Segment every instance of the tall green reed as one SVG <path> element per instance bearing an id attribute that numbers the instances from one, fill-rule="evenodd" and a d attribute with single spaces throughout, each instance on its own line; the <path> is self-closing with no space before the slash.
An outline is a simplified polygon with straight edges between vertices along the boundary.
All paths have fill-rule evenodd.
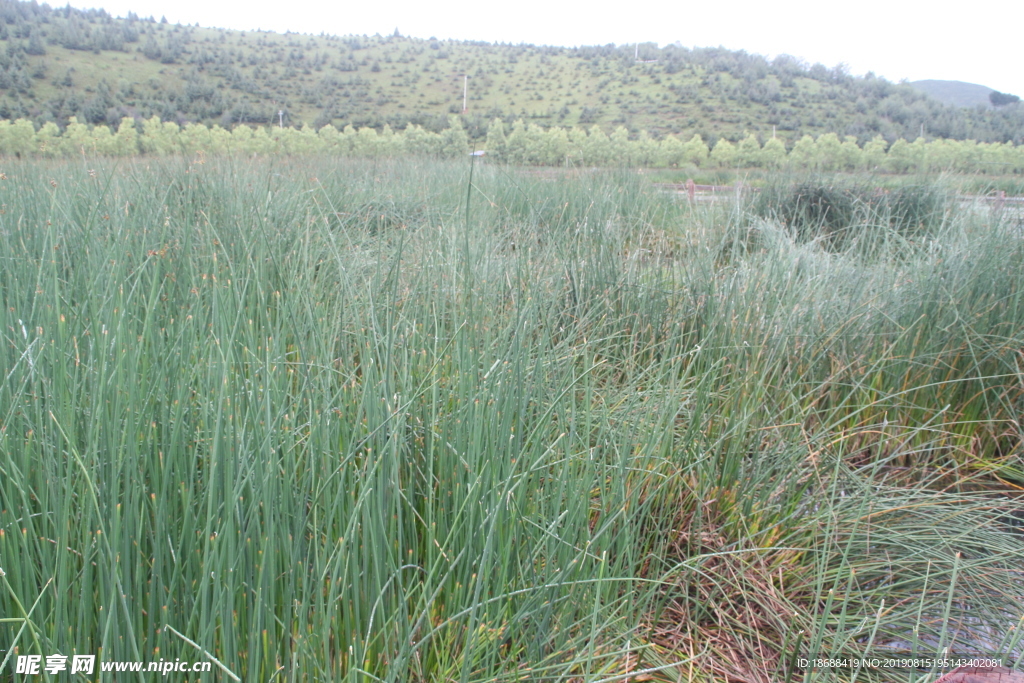
<path id="1" fill-rule="evenodd" d="M 751 224 L 741 207 L 691 207 L 622 172 L 545 180 L 486 165 L 475 168 L 472 223 L 464 218 L 467 167 L 447 164 L 219 161 L 202 164 L 183 160 L 99 166 L 23 164 L 9 170 L 0 225 L 4 381 L 0 388 L 0 566 L 7 572 L 2 613 L 32 622 L 0 622 L 0 635 L 20 652 L 100 653 L 102 659 L 198 659 L 186 637 L 245 680 L 605 679 L 649 667 L 655 676 L 726 675 L 729 660 L 768 680 L 797 639 L 823 653 L 896 641 L 912 631 L 936 639 L 951 621 L 969 613 L 1004 634 L 1020 553 L 1005 520 L 1017 503 L 1003 482 L 1019 481 L 1019 278 L 1012 232 L 979 216 L 945 222 L 896 260 L 880 250 L 831 251 L 799 241 L 770 221 Z M 936 588 L 957 571 L 956 601 Z M 957 549 L 971 560 L 950 565 Z"/>

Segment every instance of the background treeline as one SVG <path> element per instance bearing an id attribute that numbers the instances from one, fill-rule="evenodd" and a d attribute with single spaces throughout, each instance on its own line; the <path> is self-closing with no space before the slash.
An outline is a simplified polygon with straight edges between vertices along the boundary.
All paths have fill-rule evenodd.
<path id="1" fill-rule="evenodd" d="M 519 119 L 509 128 L 498 118 L 492 121 L 483 139 L 473 140 L 457 115 L 451 115 L 446 128 L 437 133 L 411 122 L 402 130 L 346 127 L 340 130 L 329 123 L 317 130 L 307 124 L 301 128 L 236 126 L 232 129 L 198 123 L 179 124 L 154 117 L 140 123 L 126 116 L 116 128 L 82 123 L 73 118 L 63 132 L 53 121 L 36 128 L 30 120 L 0 121 L 0 155 L 11 157 L 131 156 L 135 155 L 204 154 L 218 155 L 331 154 L 359 158 L 410 156 L 449 158 L 464 156 L 472 149 L 484 148 L 495 161 L 519 165 L 546 165 L 736 168 L 785 168 L 824 171 L 880 170 L 893 172 L 962 171 L 997 174 L 1024 173 L 1024 145 L 918 138 L 911 143 L 901 138 L 889 145 L 880 135 L 861 145 L 853 135 L 842 139 L 834 133 L 802 137 L 788 148 L 778 137 L 761 141 L 751 133 L 735 144 L 722 137 L 711 146 L 697 134 L 687 139 L 670 134 L 656 140 L 645 131 L 632 138 L 622 125 L 607 136 L 599 126 L 546 129 Z"/>
<path id="2" fill-rule="evenodd" d="M 879 135 L 890 143 L 900 138 L 943 138 L 1024 143 L 1024 105 L 1012 102 L 996 107 L 958 108 L 944 105 L 907 85 L 872 76 L 854 77 L 842 66 L 809 65 L 787 55 L 771 59 L 739 51 L 650 44 L 569 48 L 413 39 L 402 36 L 319 36 L 232 31 L 170 24 L 155 18 L 114 18 L 102 10 L 53 9 L 45 4 L 0 0 L 0 119 L 30 118 L 38 127 L 51 121 L 63 129 L 74 116 L 81 122 L 117 126 L 123 117 L 228 126 L 240 123 L 354 127 L 405 129 L 410 122 L 437 134 L 446 128 L 448 114 L 463 112 L 464 77 L 468 75 L 468 106 L 462 122 L 472 137 L 482 137 L 495 117 L 511 127 L 517 118 L 546 128 L 599 125 L 607 133 L 622 125 L 633 137 L 644 129 L 655 135 L 699 136 L 713 146 L 721 137 L 738 144 L 749 132 L 764 139 L 774 134 L 791 144 L 804 135 L 853 135 L 861 146 Z"/>

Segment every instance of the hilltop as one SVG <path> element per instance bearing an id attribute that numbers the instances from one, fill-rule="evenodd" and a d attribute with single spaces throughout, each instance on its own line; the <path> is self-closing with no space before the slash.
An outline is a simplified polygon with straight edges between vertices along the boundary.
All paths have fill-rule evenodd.
<path id="1" fill-rule="evenodd" d="M 909 85 L 944 104 L 959 107 L 974 107 L 981 106 L 987 108 L 993 107 L 989 96 L 995 89 L 982 85 L 960 81 L 940 80 L 922 80 L 910 82 Z"/>
<path id="2" fill-rule="evenodd" d="M 134 15 L 116 19 L 105 12 L 0 0 L 0 119 L 32 118 L 38 125 L 51 120 L 63 127 L 72 115 L 87 123 L 115 123 L 125 116 L 211 124 L 345 125 L 400 128 L 414 122 L 434 131 L 445 127 L 449 113 L 463 114 L 464 87 L 468 84 L 464 124 L 471 137 L 483 137 L 489 120 L 498 117 L 509 123 L 519 118 L 544 126 L 624 126 L 632 132 L 647 130 L 655 136 L 698 134 L 710 142 L 722 137 L 736 141 L 751 133 L 763 139 L 776 135 L 791 142 L 805 134 L 853 135 L 863 142 L 879 134 L 888 139 L 926 137 L 1024 143 L 1024 107 L 1017 105 L 982 111 L 947 106 L 905 84 L 894 84 L 871 74 L 856 78 L 841 68 L 808 65 L 786 55 L 774 59 L 722 48 L 690 48 L 649 44 L 568 48 L 419 39 L 400 36 L 320 36 L 238 31 L 178 25 Z"/>

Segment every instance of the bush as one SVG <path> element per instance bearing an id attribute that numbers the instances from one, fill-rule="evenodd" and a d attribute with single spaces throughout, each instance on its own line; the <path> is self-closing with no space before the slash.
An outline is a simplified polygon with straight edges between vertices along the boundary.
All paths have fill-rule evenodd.
<path id="1" fill-rule="evenodd" d="M 800 241 L 820 241 L 832 251 L 847 249 L 855 240 L 866 236 L 868 230 L 880 228 L 908 239 L 933 230 L 942 224 L 947 209 L 947 193 L 936 184 L 909 185 L 887 190 L 860 183 L 847 183 L 835 180 L 808 179 L 799 181 L 768 184 L 754 199 L 752 209 L 754 215 L 779 221 Z"/>

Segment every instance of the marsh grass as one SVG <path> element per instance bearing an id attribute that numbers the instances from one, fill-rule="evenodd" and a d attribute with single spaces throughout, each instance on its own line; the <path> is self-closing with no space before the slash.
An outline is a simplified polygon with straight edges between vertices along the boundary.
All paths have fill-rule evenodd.
<path id="1" fill-rule="evenodd" d="M 781 174 L 771 180 L 756 194 L 751 207 L 753 214 L 776 221 L 789 229 L 798 241 L 819 241 L 829 251 L 845 251 L 854 245 L 878 247 L 878 254 L 891 254 L 893 237 L 898 241 L 912 240 L 935 234 L 950 215 L 953 196 L 950 179 L 926 178 L 888 188 L 881 187 L 877 180 L 834 176 L 792 176 Z"/>
<path id="2" fill-rule="evenodd" d="M 196 644 L 245 681 L 610 680 L 894 680 L 883 671 L 801 671 L 792 666 L 796 653 L 857 656 L 864 652 L 1020 650 L 1021 484 L 1022 242 L 1011 226 L 979 214 L 947 215 L 895 251 L 827 248 L 736 206 L 691 207 L 623 172 L 547 180 L 481 164 L 474 171 L 471 220 L 464 211 L 469 165 L 217 160 L 11 166 L 0 186 L 0 332 L 0 569 L 0 641 L 10 653 L 98 653 L 103 660 L 197 659 Z"/>

